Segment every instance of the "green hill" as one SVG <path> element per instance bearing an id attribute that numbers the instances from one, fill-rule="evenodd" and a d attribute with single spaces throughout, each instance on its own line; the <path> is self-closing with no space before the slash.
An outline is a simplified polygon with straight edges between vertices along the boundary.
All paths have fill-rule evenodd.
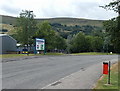
<path id="1" fill-rule="evenodd" d="M 1 18 L 2 16 L 2 23 L 4 24 L 15 25 L 16 19 L 16 17 L 8 16 L 0 15 Z"/>
<path id="2" fill-rule="evenodd" d="M 103 20 L 92 20 L 88 19 L 74 18 L 51 18 L 47 19 L 34 19 L 38 22 L 48 21 L 51 25 L 53 29 L 54 30 L 59 33 L 62 37 L 67 38 L 67 36 L 71 34 L 74 35 L 72 34 L 77 34 L 79 32 L 83 32 L 88 35 L 94 34 L 98 34 L 103 30 L 102 27 L 103 29 L 102 24 Z M 8 32 L 12 30 L 10 29 L 13 29 L 16 23 L 16 17 L 9 16 L 0 15 L 0 17 L 2 16 L 2 24 L 0 25 L 3 25 L 3 29 L 7 29 L 8 31 Z"/>
<path id="3" fill-rule="evenodd" d="M 64 18 L 60 17 L 62 18 L 56 18 L 42 19 L 35 19 L 39 22 L 41 22 L 46 20 L 47 21 L 50 23 L 59 23 L 65 25 L 71 26 L 78 25 L 83 26 L 81 25 L 86 25 L 97 26 L 101 27 L 102 25 L 103 20 L 92 20 L 88 19 L 74 18 Z M 16 17 L 9 16 L 0 15 L 0 18 L 2 16 L 2 23 L 5 24 L 13 24 L 14 25 L 16 21 Z"/>
<path id="4" fill-rule="evenodd" d="M 37 19 L 38 21 L 42 21 L 46 20 L 51 23 L 59 23 L 65 25 L 73 26 L 76 25 L 81 25 L 79 26 L 85 25 L 98 26 L 102 26 L 102 22 L 104 21 L 100 20 L 94 20 L 86 19 L 72 18 L 52 18 L 50 19 Z"/>

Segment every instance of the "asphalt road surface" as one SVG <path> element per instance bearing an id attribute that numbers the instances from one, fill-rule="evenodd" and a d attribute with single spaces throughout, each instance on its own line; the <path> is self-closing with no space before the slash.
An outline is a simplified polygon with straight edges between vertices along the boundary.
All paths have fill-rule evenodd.
<path id="1" fill-rule="evenodd" d="M 86 56 L 41 56 L 38 58 L 28 59 L 16 61 L 6 62 L 2 63 L 2 88 L 5 89 L 36 89 L 45 87 L 45 86 L 58 80 L 73 73 L 91 66 L 101 62 L 106 61 L 113 59 L 118 59 L 118 55 L 95 55 L 90 56 L 84 55 Z M 94 72 L 93 73 L 94 75 Z"/>

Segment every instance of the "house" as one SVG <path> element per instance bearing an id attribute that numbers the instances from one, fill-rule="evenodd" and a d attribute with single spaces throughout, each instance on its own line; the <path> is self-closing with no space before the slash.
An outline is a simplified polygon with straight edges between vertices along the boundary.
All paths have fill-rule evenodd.
<path id="1" fill-rule="evenodd" d="M 0 54 L 4 54 L 10 52 L 16 52 L 17 50 L 16 44 L 17 42 L 14 38 L 6 34 L 0 34 Z"/>

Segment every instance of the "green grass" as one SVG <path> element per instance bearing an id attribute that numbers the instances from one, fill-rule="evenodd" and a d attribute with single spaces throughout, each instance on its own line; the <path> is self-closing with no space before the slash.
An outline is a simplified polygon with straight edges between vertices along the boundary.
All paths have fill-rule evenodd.
<path id="1" fill-rule="evenodd" d="M 115 53 L 112 54 L 108 53 L 95 52 L 86 52 L 82 53 L 73 53 L 70 55 L 114 55 Z"/>
<path id="2" fill-rule="evenodd" d="M 46 55 L 65 55 L 62 53 L 46 53 Z"/>
<path id="3" fill-rule="evenodd" d="M 27 54 L 4 54 L 0 55 L 0 57 L 5 58 L 11 58 L 18 57 L 27 56 Z M 35 54 L 30 54 L 30 56 L 33 56 Z"/>
<path id="4" fill-rule="evenodd" d="M 69 55 L 114 55 L 114 53 L 112 54 L 108 53 L 104 53 L 94 52 L 88 52 L 84 53 L 74 53 Z M 0 59 L 1 57 L 4 58 L 11 58 L 18 57 L 27 56 L 27 54 L 2 54 L 4 55 L 0 55 Z M 64 55 L 66 54 L 60 53 L 47 53 L 44 55 Z M 36 54 L 36 56 L 40 56 L 45 54 Z M 35 54 L 29 54 L 29 56 L 35 56 Z"/>
<path id="5" fill-rule="evenodd" d="M 111 79 L 110 77 L 111 81 L 111 84 L 109 86 L 107 83 L 108 75 L 103 75 L 102 79 L 99 80 L 95 88 L 93 89 L 118 89 L 118 64 L 114 64 L 112 67 L 111 72 Z M 119 84 L 120 84 L 120 83 L 119 82 Z"/>
<path id="6" fill-rule="evenodd" d="M 4 55 L 0 55 L 0 58 L 14 58 L 19 57 L 28 56 L 27 54 L 2 54 Z M 65 54 L 59 53 L 46 53 L 45 55 L 63 55 Z M 35 54 L 37 55 L 33 54 L 29 54 L 29 56 L 39 56 L 43 55 L 45 54 Z"/>

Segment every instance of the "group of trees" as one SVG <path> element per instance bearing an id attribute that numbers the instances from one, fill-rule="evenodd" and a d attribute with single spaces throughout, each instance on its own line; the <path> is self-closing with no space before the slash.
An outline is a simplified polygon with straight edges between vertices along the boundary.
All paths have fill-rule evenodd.
<path id="1" fill-rule="evenodd" d="M 118 12 L 118 16 L 104 22 L 103 24 L 105 31 L 103 32 L 98 32 L 97 30 L 97 33 L 92 33 L 95 34 L 91 36 L 87 36 L 81 33 L 76 34 L 78 35 L 73 36 L 71 43 L 69 40 L 69 44 L 70 43 L 68 50 L 72 52 L 83 52 L 87 51 L 85 52 L 92 51 L 96 51 L 100 52 L 98 51 L 108 52 L 112 51 L 118 53 L 120 53 L 120 1 L 118 0 L 114 0 L 114 1 L 109 3 L 108 5 L 102 6 L 104 8 L 110 10 L 114 10 L 117 14 Z M 90 26 L 89 28 L 91 28 Z M 101 34 L 98 34 L 99 33 Z"/>
<path id="2" fill-rule="evenodd" d="M 118 13 L 118 16 L 113 18 L 109 20 L 104 22 L 104 24 L 103 24 L 106 31 L 106 39 L 107 39 L 111 40 L 107 43 L 108 46 L 112 46 L 112 48 L 113 48 L 115 52 L 120 53 L 120 1 L 118 0 L 114 0 L 114 1 L 109 3 L 108 5 L 102 6 L 102 7 L 106 9 L 116 11 L 114 12 Z"/>
<path id="3" fill-rule="evenodd" d="M 35 38 L 38 38 L 45 39 L 46 43 L 45 41 L 46 45 L 46 50 L 55 49 L 55 48 L 58 49 L 65 49 L 66 45 L 62 45 L 65 44 L 66 44 L 64 39 L 61 37 L 53 30 L 52 29 L 50 25 L 47 21 L 45 21 L 41 23 L 35 21 L 33 12 L 32 11 L 24 10 L 26 11 L 22 11 L 20 14 L 20 17 L 17 18 L 17 21 L 15 31 L 13 35 L 14 38 L 21 44 L 22 44 L 22 46 L 26 47 L 30 46 L 34 46 L 35 44 Z"/>
<path id="4" fill-rule="evenodd" d="M 13 36 L 16 40 L 24 46 L 26 45 L 27 47 L 30 46 L 34 46 L 35 43 L 34 42 L 35 38 L 44 38 L 46 42 L 46 48 L 47 50 L 58 49 L 65 50 L 69 53 L 88 52 L 108 52 L 112 51 L 115 52 L 120 53 L 120 16 L 117 17 L 110 20 L 106 21 L 103 23 L 105 31 L 101 31 L 103 30 L 99 28 L 94 26 L 82 26 L 82 27 L 77 25 L 72 27 L 66 25 L 62 25 L 58 23 L 52 24 L 49 23 L 45 21 L 41 23 L 35 21 L 33 12 L 25 10 L 20 13 L 20 16 L 17 20 L 17 26 L 13 35 Z M 102 7 L 106 9 L 111 9 L 111 6 L 114 11 L 119 13 L 120 15 L 120 9 L 118 5 L 119 2 L 117 1 L 113 1 L 115 2 L 111 2 L 109 5 L 103 6 Z M 61 28 L 67 30 L 71 30 L 69 29 L 75 30 L 70 33 L 69 32 L 65 33 L 66 32 L 60 32 Z"/>
<path id="5" fill-rule="evenodd" d="M 98 36 L 101 35 L 102 25 L 101 27 L 88 25 L 81 25 L 83 26 L 77 25 L 70 26 L 59 24 L 61 23 L 54 23 L 50 24 L 54 30 L 60 34 L 63 38 L 68 39 L 66 38 L 70 35 L 78 34 L 76 33 L 82 32 L 86 34 L 87 35 L 96 35 L 97 33 Z"/>
<path id="6" fill-rule="evenodd" d="M 81 32 L 79 33 L 75 35 L 74 35 L 72 39 L 68 38 L 69 42 L 69 48 L 67 48 L 67 51 L 70 52 L 74 53 L 85 52 L 99 52 L 103 51 L 103 43 L 104 43 L 102 38 L 97 36 L 95 36 L 85 35 L 85 34 Z"/>
<path id="7" fill-rule="evenodd" d="M 52 50 L 56 49 L 65 50 L 68 52 L 86 52 L 95 51 L 93 52 L 100 51 L 98 52 L 102 51 L 102 49 L 103 41 L 101 37 L 95 36 L 91 36 L 87 34 L 83 34 L 85 33 L 83 31 L 79 31 L 76 33 L 69 34 L 69 36 L 72 36 L 70 40 L 69 38 L 66 39 L 59 34 L 59 33 L 54 30 L 53 29 L 52 25 L 46 21 L 42 22 L 43 23 L 37 22 L 35 21 L 33 12 L 25 10 L 20 13 L 20 17 L 17 18 L 17 23 L 14 35 L 13 35 L 20 44 L 22 44 L 22 46 L 27 46 L 25 47 L 31 46 L 35 46 L 35 38 L 40 38 L 45 39 L 46 47 L 46 51 Z M 83 27 L 88 29 L 89 28 L 93 29 L 92 28 L 91 26 L 83 26 Z M 57 26 L 62 27 L 62 25 L 60 24 L 54 24 Z M 81 29 L 80 26 L 74 26 L 77 28 Z M 88 30 L 91 31 L 93 30 Z M 68 41 L 70 42 L 67 42 Z"/>
<path id="8" fill-rule="evenodd" d="M 52 29 L 51 25 L 47 22 L 45 21 L 42 23 L 38 23 L 37 26 L 37 30 L 34 36 L 34 37 L 39 38 L 44 38 L 46 41 L 46 47 L 48 50 L 57 49 L 65 49 L 66 48 L 66 44 L 65 39 L 64 39 L 60 36 L 53 30 Z"/>

